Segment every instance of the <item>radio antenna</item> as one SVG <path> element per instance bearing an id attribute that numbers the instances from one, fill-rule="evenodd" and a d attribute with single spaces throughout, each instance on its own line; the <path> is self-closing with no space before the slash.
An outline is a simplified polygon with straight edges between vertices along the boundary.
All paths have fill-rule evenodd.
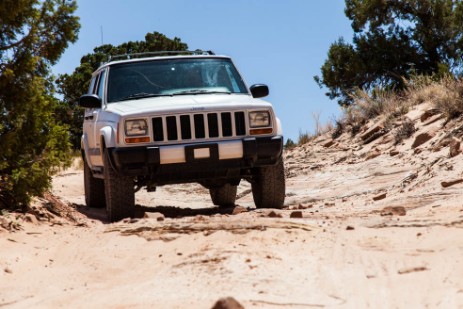
<path id="1" fill-rule="evenodd" d="M 103 26 L 100 26 L 100 31 L 101 29 L 100 33 L 101 31 L 101 45 L 105 44 L 104 43 L 103 36 Z"/>

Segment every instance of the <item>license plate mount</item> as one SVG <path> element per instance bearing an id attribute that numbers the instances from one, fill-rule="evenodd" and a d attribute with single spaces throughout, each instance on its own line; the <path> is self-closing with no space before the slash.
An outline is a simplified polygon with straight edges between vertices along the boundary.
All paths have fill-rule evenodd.
<path id="1" fill-rule="evenodd" d="M 190 145 L 185 147 L 185 151 L 186 161 L 189 162 L 213 161 L 219 160 L 218 145 L 216 144 L 204 144 L 200 145 Z"/>

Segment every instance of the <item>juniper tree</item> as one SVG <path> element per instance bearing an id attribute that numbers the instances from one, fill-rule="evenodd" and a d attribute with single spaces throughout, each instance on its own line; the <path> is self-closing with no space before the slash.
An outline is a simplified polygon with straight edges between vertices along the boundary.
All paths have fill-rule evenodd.
<path id="1" fill-rule="evenodd" d="M 345 14 L 351 21 L 354 32 L 353 43 L 348 43 L 342 38 L 332 44 L 329 50 L 327 59 L 321 68 L 321 76 L 314 77 L 320 86 L 325 86 L 329 90 L 327 94 L 331 99 L 337 99 L 340 105 L 352 104 L 352 94 L 361 89 L 370 93 L 376 88 L 395 90 L 402 90 L 406 85 L 405 81 L 413 75 L 425 75 L 444 76 L 449 74 L 458 76 L 462 73 L 463 39 L 463 1 L 459 0 L 346 0 Z"/>
<path id="2" fill-rule="evenodd" d="M 77 17 L 73 15 L 76 8 L 76 2 L 67 0 L 1 0 L 0 5 L 0 208 L 24 206 L 28 204 L 31 196 L 42 194 L 50 185 L 51 181 L 50 171 L 59 166 L 69 158 L 69 141 L 67 127 L 59 122 L 55 114 L 57 101 L 54 97 L 54 89 L 50 73 L 50 66 L 56 63 L 70 42 L 76 41 L 80 25 Z"/>

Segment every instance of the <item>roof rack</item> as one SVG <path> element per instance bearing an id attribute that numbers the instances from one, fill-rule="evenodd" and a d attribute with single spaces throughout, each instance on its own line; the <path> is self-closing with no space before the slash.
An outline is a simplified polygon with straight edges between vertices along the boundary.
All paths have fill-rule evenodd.
<path id="1" fill-rule="evenodd" d="M 194 51 L 161 51 L 151 52 L 135 53 L 129 54 L 113 55 L 109 55 L 108 60 L 108 62 L 119 60 L 149 57 L 167 55 L 215 55 L 215 53 L 211 51 L 196 50 Z"/>

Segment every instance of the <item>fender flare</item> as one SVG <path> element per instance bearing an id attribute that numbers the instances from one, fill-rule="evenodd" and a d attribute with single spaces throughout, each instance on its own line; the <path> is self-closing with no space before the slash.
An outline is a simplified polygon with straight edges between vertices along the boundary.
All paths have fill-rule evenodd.
<path id="1" fill-rule="evenodd" d="M 105 147 L 106 148 L 112 148 L 116 146 L 116 133 L 114 129 L 110 126 L 106 126 L 100 129 L 100 147 L 101 155 L 103 155 Z"/>
<path id="2" fill-rule="evenodd" d="M 277 128 L 277 135 L 283 136 L 283 130 L 280 119 L 278 118 L 276 118 Z"/>

